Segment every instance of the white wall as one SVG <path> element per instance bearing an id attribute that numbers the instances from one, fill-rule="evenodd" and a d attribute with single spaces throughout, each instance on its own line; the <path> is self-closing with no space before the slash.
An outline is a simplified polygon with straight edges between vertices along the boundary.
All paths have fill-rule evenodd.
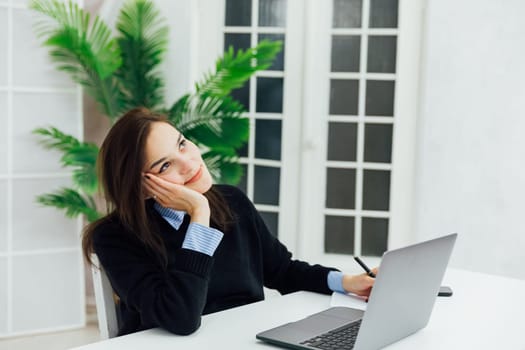
<path id="1" fill-rule="evenodd" d="M 521 278 L 525 278 L 523 263 L 525 255 L 525 227 L 522 219 L 525 208 L 525 66 L 525 28 L 523 21 L 525 2 L 518 0 L 493 1 L 489 0 L 428 0 L 423 38 L 422 72 L 416 167 L 415 231 L 419 240 L 450 232 L 456 232 L 460 234 L 451 262 L 452 266 Z"/>
<path id="2" fill-rule="evenodd" d="M 63 74 L 58 74 L 47 57 L 47 50 L 41 47 L 33 29 L 34 12 L 27 9 L 24 1 L 0 2 L 0 213 L 0 337 L 81 327 L 85 324 L 85 311 L 83 272 L 79 237 L 81 220 L 70 220 L 53 208 L 43 207 L 35 202 L 36 195 L 49 192 L 64 186 L 71 186 L 71 173 L 60 166 L 58 152 L 45 151 L 31 132 L 34 128 L 52 125 L 59 127 L 62 131 L 78 136 L 82 135 L 82 111 L 81 91 Z"/>

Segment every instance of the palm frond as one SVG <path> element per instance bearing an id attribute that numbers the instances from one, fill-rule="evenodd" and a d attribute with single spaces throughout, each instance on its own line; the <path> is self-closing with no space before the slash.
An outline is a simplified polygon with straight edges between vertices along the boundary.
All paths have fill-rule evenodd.
<path id="1" fill-rule="evenodd" d="M 96 172 L 96 161 L 99 149 L 95 144 L 91 143 L 81 142 L 73 136 L 66 134 L 54 127 L 46 128 L 37 128 L 32 132 L 43 137 L 40 141 L 46 148 L 59 150 L 62 153 L 61 162 L 64 167 L 73 167 L 73 178 L 74 184 L 87 194 L 92 194 L 96 192 L 98 187 L 98 182 Z"/>
<path id="2" fill-rule="evenodd" d="M 98 152 L 98 146 L 92 143 L 84 143 L 84 142 L 70 148 L 66 153 L 65 152 L 61 160 L 64 166 L 76 166 L 91 165 L 96 163 Z"/>
<path id="3" fill-rule="evenodd" d="M 168 40 L 168 28 L 165 24 L 165 19 L 161 17 L 159 11 L 152 2 L 141 0 L 125 3 L 120 13 L 117 24 L 120 35 L 117 40 L 122 53 L 123 63 L 117 73 L 123 88 L 123 103 L 127 109 L 143 106 L 155 110 L 163 107 L 164 101 L 164 82 L 158 70 L 159 65 L 167 48 Z"/>
<path id="4" fill-rule="evenodd" d="M 177 127 L 179 127 L 179 124 L 182 124 L 182 119 L 189 113 L 190 107 L 194 103 L 189 101 L 196 98 L 190 94 L 186 94 L 181 97 L 175 102 L 167 113 L 168 117 L 173 124 Z"/>
<path id="5" fill-rule="evenodd" d="M 71 166 L 75 168 L 73 171 L 73 183 L 77 186 L 84 192 L 88 194 L 94 194 L 98 188 L 98 180 L 96 170 L 96 164 L 99 148 L 95 144 L 89 143 L 82 143 L 77 146 L 70 149 L 62 156 L 61 161 L 64 166 Z"/>
<path id="6" fill-rule="evenodd" d="M 219 58 L 216 63 L 215 72 L 205 75 L 204 81 L 196 84 L 196 91 L 199 93 L 209 93 L 220 96 L 228 95 L 234 89 L 239 88 L 257 71 L 266 69 L 271 65 L 275 57 L 282 50 L 282 41 L 273 41 L 262 40 L 256 47 L 245 50 L 238 50 L 236 54 L 231 46 L 224 54 L 223 57 Z"/>
<path id="7" fill-rule="evenodd" d="M 120 51 L 116 41 L 111 38 L 111 31 L 104 22 L 97 17 L 92 21 L 89 13 L 80 8 L 77 4 L 70 1 L 65 3 L 55 0 L 32 0 L 29 6 L 34 10 L 46 16 L 35 25 L 36 30 L 40 37 L 45 38 L 44 45 L 50 48 L 50 56 L 57 65 L 59 69 L 69 74 L 73 80 L 86 88 L 86 92 L 92 96 L 98 102 L 105 114 L 111 118 L 115 118 L 121 110 L 119 104 L 119 90 L 117 86 L 117 82 L 112 75 L 121 65 Z"/>
<path id="8" fill-rule="evenodd" d="M 87 220 L 91 222 L 96 220 L 102 216 L 96 209 L 93 198 L 89 196 L 85 199 L 80 193 L 73 189 L 65 187 L 53 193 L 44 194 L 37 197 L 37 202 L 45 206 L 51 206 L 65 211 L 66 217 L 74 218 L 80 215 L 86 215 Z"/>
<path id="9" fill-rule="evenodd" d="M 199 94 L 183 96 L 171 109 L 169 115 L 170 119 L 178 129 L 182 133 L 191 140 L 196 142 L 199 146 L 203 146 L 218 151 L 225 155 L 235 155 L 235 149 L 240 148 L 247 140 L 249 136 L 249 120 L 243 116 L 243 107 L 237 102 L 228 96 L 219 97 L 208 93 L 199 93 Z"/>
<path id="10" fill-rule="evenodd" d="M 242 167 L 238 162 L 238 158 L 236 157 L 226 156 L 218 152 L 213 151 L 209 151 L 202 154 L 203 159 L 211 175 L 215 182 L 220 183 L 232 184 L 233 185 L 238 183 L 243 175 L 243 171 Z"/>
<path id="11" fill-rule="evenodd" d="M 33 134 L 39 135 L 43 137 L 40 142 L 43 146 L 49 149 L 56 149 L 65 152 L 76 146 L 80 145 L 80 141 L 78 139 L 71 135 L 66 134 L 56 128 L 52 126 L 48 128 L 38 128 L 33 130 Z"/>

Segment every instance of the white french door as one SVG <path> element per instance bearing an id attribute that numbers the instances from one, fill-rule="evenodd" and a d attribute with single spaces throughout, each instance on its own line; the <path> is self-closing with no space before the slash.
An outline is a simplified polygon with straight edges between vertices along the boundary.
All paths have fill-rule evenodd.
<path id="1" fill-rule="evenodd" d="M 302 131 L 301 192 L 297 245 L 300 255 L 310 260 L 338 266 L 349 266 L 348 255 L 364 255 L 373 264 L 377 263 L 384 250 L 407 243 L 411 238 L 414 140 L 417 105 L 417 68 L 419 21 L 420 15 L 415 2 L 388 0 L 348 0 L 318 1 L 312 0 L 306 4 L 304 19 L 304 66 Z"/>
<path id="2" fill-rule="evenodd" d="M 199 55 L 219 56 L 229 44 L 239 49 L 253 46 L 263 38 L 278 39 L 284 42 L 283 52 L 274 66 L 252 78 L 249 84 L 233 94 L 247 107 L 251 125 L 250 141 L 241 158 L 246 170 L 244 181 L 240 186 L 252 199 L 273 232 L 300 258 L 343 267 L 350 266 L 348 255 L 363 255 L 375 261 L 386 249 L 406 243 L 411 238 L 414 142 L 417 98 L 420 4 L 416 2 L 389 0 L 250 0 L 228 0 L 217 2 L 203 0 L 199 4 L 199 33 L 216 32 L 214 43 L 206 34 L 206 44 L 200 43 Z M 204 20 L 214 15 L 221 17 L 216 21 Z"/>

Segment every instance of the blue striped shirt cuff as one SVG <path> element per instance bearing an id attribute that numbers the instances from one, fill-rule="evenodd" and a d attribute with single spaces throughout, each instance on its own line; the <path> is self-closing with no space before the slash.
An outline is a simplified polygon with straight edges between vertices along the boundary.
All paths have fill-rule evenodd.
<path id="1" fill-rule="evenodd" d="M 328 273 L 327 280 L 328 288 L 335 292 L 346 293 L 346 291 L 344 290 L 342 282 L 343 282 L 343 273 L 339 271 L 331 271 Z"/>
<path id="2" fill-rule="evenodd" d="M 182 248 L 191 250 L 195 251 L 212 256 L 217 248 L 222 239 L 224 234 L 219 230 L 196 223 L 190 223 L 187 230 L 184 241 L 183 240 Z"/>

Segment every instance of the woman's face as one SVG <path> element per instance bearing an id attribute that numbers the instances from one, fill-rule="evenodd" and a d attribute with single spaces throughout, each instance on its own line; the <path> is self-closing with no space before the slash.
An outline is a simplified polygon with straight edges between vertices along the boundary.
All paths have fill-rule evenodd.
<path id="1" fill-rule="evenodd" d="M 146 147 L 144 173 L 151 173 L 173 183 L 183 185 L 200 193 L 203 193 L 209 190 L 212 184 L 212 178 L 201 156 L 200 151 L 196 145 L 185 139 L 181 133 L 168 123 L 162 122 L 156 122 L 152 124 L 146 143 Z"/>

